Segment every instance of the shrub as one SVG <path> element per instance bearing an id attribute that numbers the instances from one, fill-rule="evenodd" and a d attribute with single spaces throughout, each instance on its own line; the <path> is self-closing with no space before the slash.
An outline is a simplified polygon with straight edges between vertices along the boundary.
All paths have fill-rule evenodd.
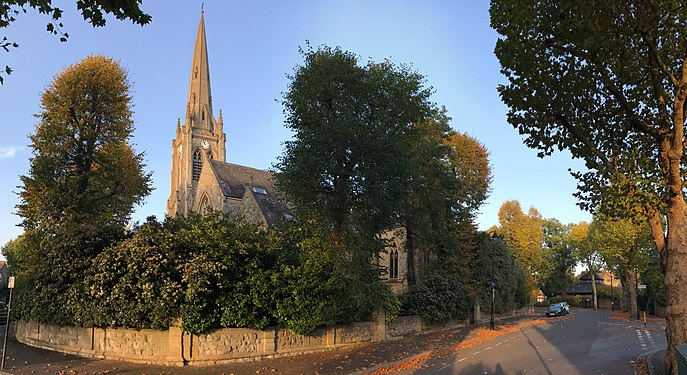
<path id="1" fill-rule="evenodd" d="M 131 237 L 107 249 L 95 258 L 82 283 L 74 285 L 70 292 L 70 299 L 76 302 L 67 306 L 76 323 L 85 326 L 106 327 L 124 327 L 166 329 L 179 314 L 178 307 L 181 301 L 181 278 L 178 272 L 180 260 L 174 249 L 172 236 L 161 227 L 159 223 L 151 219 L 145 224 Z"/>
<path id="2" fill-rule="evenodd" d="M 82 281 L 72 284 L 64 291 L 45 281 L 51 273 L 45 272 L 28 259 L 21 259 L 18 247 L 29 246 L 27 242 L 17 241 L 5 246 L 6 253 L 22 265 L 22 274 L 17 283 L 18 316 L 23 319 L 56 324 L 75 324 L 85 326 L 167 329 L 174 320 L 181 318 L 183 331 L 197 334 L 222 327 L 263 329 L 268 326 L 277 325 L 305 335 L 318 327 L 362 321 L 369 318 L 375 304 L 383 302 L 388 321 L 398 315 L 400 303 L 390 289 L 379 282 L 377 270 L 369 263 L 353 270 L 337 256 L 332 256 L 327 239 L 306 226 L 296 224 L 276 230 L 230 219 L 219 214 L 212 214 L 206 217 L 196 215 L 159 222 L 153 217 L 130 233 L 129 237 L 106 249 L 89 262 Z"/>
<path id="3" fill-rule="evenodd" d="M 459 320 L 463 320 L 467 318 L 469 309 L 468 297 L 462 285 L 453 277 L 449 274 L 441 272 L 426 275 L 422 281 L 414 285 L 401 297 L 402 305 L 402 313 L 405 315 L 419 315 L 427 322 L 431 324 L 439 324 L 447 322 L 453 319 Z"/>

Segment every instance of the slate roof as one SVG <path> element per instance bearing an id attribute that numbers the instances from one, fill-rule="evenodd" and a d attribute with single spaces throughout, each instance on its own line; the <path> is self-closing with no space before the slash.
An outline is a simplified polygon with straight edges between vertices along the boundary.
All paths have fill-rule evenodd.
<path id="1" fill-rule="evenodd" d="M 593 294 L 592 283 L 591 278 L 592 280 L 591 272 L 587 271 L 581 275 L 579 280 L 572 285 L 568 293 L 569 294 L 579 294 L 584 295 Z M 604 280 L 603 276 L 599 273 L 594 273 L 594 276 L 597 286 L 602 285 Z"/>
<path id="2" fill-rule="evenodd" d="M 573 284 L 568 292 L 568 294 L 574 295 L 577 294 L 586 295 L 593 294 L 592 285 L 590 281 L 579 281 L 574 284 Z M 597 286 L 601 285 L 601 284 L 597 282 Z"/>
<path id="3" fill-rule="evenodd" d="M 211 160 L 210 162 L 216 174 L 219 183 L 225 196 L 238 199 L 243 199 L 246 194 L 250 194 L 254 197 L 256 202 L 268 225 L 272 226 L 290 213 L 283 196 L 276 188 L 274 184 L 273 174 L 268 171 L 253 168 L 215 160 Z"/>
<path id="4" fill-rule="evenodd" d="M 591 272 L 589 271 L 583 272 L 580 276 L 579 280 L 590 282 L 592 277 L 591 276 Z M 603 281 L 604 279 L 603 275 L 599 273 L 595 273 L 594 276 L 595 280 L 597 280 L 597 284 L 599 281 Z"/>

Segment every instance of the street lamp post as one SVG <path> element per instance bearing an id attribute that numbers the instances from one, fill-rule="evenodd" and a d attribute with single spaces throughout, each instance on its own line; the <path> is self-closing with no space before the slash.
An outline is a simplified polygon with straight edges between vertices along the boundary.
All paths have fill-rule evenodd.
<path id="1" fill-rule="evenodd" d="M 496 286 L 495 275 L 495 265 L 494 260 L 495 252 L 494 247 L 496 246 L 492 246 L 492 254 L 491 258 L 492 264 L 492 276 L 491 289 L 492 293 L 491 306 L 490 329 L 495 331 L 494 312 L 495 290 Z"/>

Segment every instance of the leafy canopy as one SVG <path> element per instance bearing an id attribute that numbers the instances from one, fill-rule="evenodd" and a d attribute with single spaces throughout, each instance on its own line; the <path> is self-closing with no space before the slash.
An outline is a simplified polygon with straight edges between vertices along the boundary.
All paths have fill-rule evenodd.
<path id="1" fill-rule="evenodd" d="M 304 217 L 315 218 L 319 224 L 331 231 L 334 247 L 342 254 L 348 254 L 362 263 L 368 263 L 371 256 L 381 249 L 373 243 L 380 232 L 395 225 L 413 171 L 408 156 L 417 138 L 416 124 L 431 114 L 430 89 L 424 86 L 424 77 L 404 66 L 397 66 L 388 61 L 361 65 L 353 53 L 321 46 L 318 50 L 301 51 L 305 60 L 304 65 L 296 68 L 284 98 L 286 126 L 294 132 L 294 140 L 286 142 L 286 148 L 277 165 L 276 179 L 279 187 Z"/>
<path id="2" fill-rule="evenodd" d="M 33 153 L 28 174 L 21 177 L 20 200 L 17 213 L 22 219 L 21 225 L 25 230 L 19 249 L 11 256 L 19 262 L 13 265 L 13 271 L 27 276 L 21 282 L 26 287 L 24 295 L 35 319 L 66 324 L 71 320 L 63 306 L 73 304 L 79 295 L 73 289 L 83 277 L 92 260 L 106 248 L 123 237 L 134 206 L 140 203 L 150 191 L 150 174 L 143 171 L 143 153 L 136 153 L 129 143 L 134 128 L 132 118 L 130 88 L 126 72 L 113 60 L 100 56 L 91 56 L 58 74 L 43 93 L 35 133 L 30 136 Z"/>
<path id="3" fill-rule="evenodd" d="M 41 110 L 36 116 L 39 120 L 34 134 L 30 136 L 33 154 L 28 175 L 21 176 L 19 215 L 25 230 L 35 230 L 48 234 L 74 229 L 82 233 L 124 229 L 135 205 L 141 203 L 151 190 L 149 173 L 144 172 L 143 153 L 136 153 L 129 144 L 134 128 L 130 88 L 126 72 L 113 60 L 100 56 L 90 56 L 80 62 L 59 73 L 47 87 L 41 98 Z"/>
<path id="4" fill-rule="evenodd" d="M 668 301 L 667 335 L 669 343 L 666 358 L 667 373 L 676 374 L 675 345 L 687 341 L 687 315 L 681 307 L 687 288 L 681 280 L 687 276 L 687 227 L 684 191 L 685 161 L 683 144 L 685 140 L 685 106 L 687 102 L 687 8 L 682 0 L 610 0 L 592 1 L 491 0 L 491 26 L 501 35 L 494 50 L 509 83 L 499 86 L 501 97 L 509 107 L 508 120 L 525 138 L 525 144 L 539 150 L 539 156 L 549 155 L 555 150 L 568 149 L 574 157 L 583 159 L 588 170 L 572 173 L 579 180 L 577 196 L 583 208 L 616 217 L 635 217 L 639 212 L 646 215 L 665 270 Z M 667 229 L 662 225 L 661 214 L 666 216 Z"/>
<path id="5" fill-rule="evenodd" d="M 503 203 L 498 213 L 499 221 L 499 227 L 495 230 L 503 239 L 508 248 L 512 250 L 515 256 L 524 267 L 530 288 L 534 288 L 537 284 L 537 278 L 542 265 L 542 244 L 543 240 L 542 221 L 541 215 L 536 208 L 530 207 L 529 211 L 526 215 L 522 210 L 520 203 L 516 200 L 511 200 Z"/>

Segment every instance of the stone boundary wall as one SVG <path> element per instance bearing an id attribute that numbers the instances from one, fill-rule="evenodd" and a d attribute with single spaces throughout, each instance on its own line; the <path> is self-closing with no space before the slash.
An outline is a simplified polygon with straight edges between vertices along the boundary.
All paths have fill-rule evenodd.
<path id="1" fill-rule="evenodd" d="M 300 335 L 284 329 L 275 328 L 264 330 L 238 329 L 221 329 L 199 335 L 183 333 L 178 322 L 165 331 L 142 329 L 64 327 L 17 320 L 15 336 L 18 341 L 36 347 L 93 358 L 110 359 L 149 364 L 160 364 L 177 366 L 210 364 L 251 360 L 292 355 L 358 345 L 370 342 L 399 339 L 405 336 L 442 328 L 427 326 L 419 316 L 403 316 L 389 322 L 384 322 L 384 313 L 379 308 L 373 316 L 373 321 L 356 323 L 349 326 L 338 326 L 317 330 L 308 335 Z M 443 328 L 452 328 L 467 324 L 462 322 L 454 322 Z M 499 317 L 520 315 L 528 311 L 519 310 Z"/>
<path id="2" fill-rule="evenodd" d="M 298 354 L 361 344 L 372 341 L 375 336 L 375 324 L 371 322 L 356 323 L 349 326 L 338 326 L 317 330 L 308 335 L 300 335 L 287 330 L 275 328 L 266 330 L 236 329 L 219 329 L 206 334 L 194 335 L 182 332 L 178 324 L 165 331 L 140 329 L 64 327 L 33 322 L 16 321 L 15 336 L 18 341 L 31 346 L 93 358 L 110 359 L 149 364 L 158 364 L 182 366 L 188 364 L 210 364 Z"/>

